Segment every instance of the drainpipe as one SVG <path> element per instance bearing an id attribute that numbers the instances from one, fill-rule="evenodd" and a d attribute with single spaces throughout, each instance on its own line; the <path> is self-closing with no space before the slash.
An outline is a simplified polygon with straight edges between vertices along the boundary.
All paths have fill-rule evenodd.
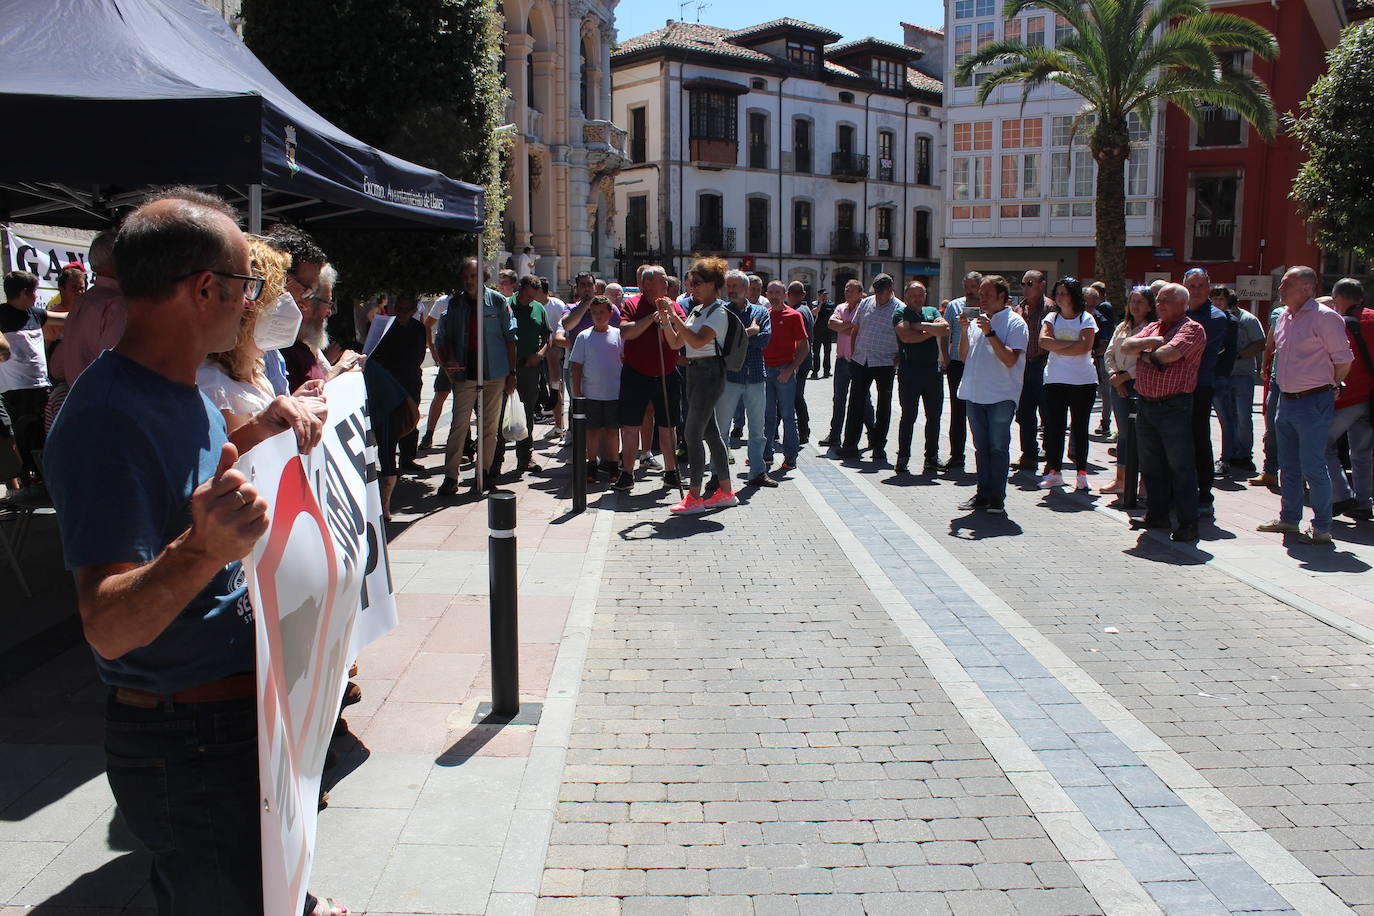
<path id="1" fill-rule="evenodd" d="M 906 245 L 910 240 L 910 211 L 909 200 L 910 176 L 908 171 L 914 151 L 907 147 L 911 139 L 910 126 L 910 106 L 913 99 L 907 98 L 904 104 L 903 132 L 903 202 L 902 263 L 911 249 Z M 904 271 L 900 281 L 905 284 Z"/>
<path id="2" fill-rule="evenodd" d="M 783 172 L 781 165 L 784 123 L 783 110 L 783 87 L 789 75 L 784 74 L 779 81 L 777 90 L 778 102 L 778 142 L 777 146 L 778 162 L 778 219 L 779 245 L 778 254 L 779 280 L 785 276 L 784 254 L 786 249 L 783 240 L 784 215 Z"/>
<path id="3" fill-rule="evenodd" d="M 865 92 L 864 144 L 865 149 L 871 149 L 870 122 L 871 92 Z M 866 168 L 863 186 L 862 228 L 867 229 L 867 220 L 870 213 L 868 203 L 870 178 Z M 860 281 L 867 284 L 863 275 L 867 273 L 867 262 L 868 254 L 866 250 L 861 260 L 861 274 Z"/>

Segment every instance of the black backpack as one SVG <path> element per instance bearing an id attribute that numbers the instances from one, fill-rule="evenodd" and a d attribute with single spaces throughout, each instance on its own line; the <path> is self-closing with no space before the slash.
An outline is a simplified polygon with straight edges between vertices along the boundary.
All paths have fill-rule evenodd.
<path id="1" fill-rule="evenodd" d="M 728 321 L 727 330 L 723 346 L 718 336 L 714 341 L 717 353 L 724 361 L 727 371 L 740 372 L 746 361 L 749 344 L 747 332 L 741 320 L 728 306 L 725 310 Z M 718 300 L 701 314 L 704 320 L 717 308 L 723 307 Z"/>

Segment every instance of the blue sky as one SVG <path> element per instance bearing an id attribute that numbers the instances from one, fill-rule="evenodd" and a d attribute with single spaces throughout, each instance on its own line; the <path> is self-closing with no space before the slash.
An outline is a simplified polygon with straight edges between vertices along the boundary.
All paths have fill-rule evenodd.
<path id="1" fill-rule="evenodd" d="M 902 42 L 901 20 L 937 28 L 943 25 L 943 4 L 937 0 L 862 0 L 861 11 L 843 0 L 757 0 L 751 3 L 741 3 L 737 0 L 710 0 L 697 17 L 696 0 L 680 8 L 678 0 L 621 0 L 616 9 L 616 25 L 621 41 L 661 27 L 667 19 L 679 19 L 730 28 L 740 28 L 784 17 L 797 18 L 827 27 L 842 34 L 846 40 L 869 36 Z"/>

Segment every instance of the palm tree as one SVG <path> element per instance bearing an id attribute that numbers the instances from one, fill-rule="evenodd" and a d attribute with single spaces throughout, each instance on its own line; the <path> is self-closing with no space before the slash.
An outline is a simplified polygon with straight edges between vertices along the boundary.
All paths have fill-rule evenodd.
<path id="1" fill-rule="evenodd" d="M 1203 0 L 1037 0 L 1007 0 L 1002 15 L 1008 20 L 1029 9 L 1041 9 L 1062 17 L 1074 30 L 1053 48 L 1028 45 L 1018 39 L 993 42 L 960 61 L 955 70 L 957 82 L 967 84 L 978 67 L 995 66 L 978 88 L 976 99 L 982 106 L 999 85 L 1021 83 L 1023 104 L 1033 90 L 1052 82 L 1079 94 L 1085 101 L 1071 131 L 1088 130 L 1088 146 L 1096 162 L 1096 275 L 1106 283 L 1112 302 L 1124 303 L 1125 243 L 1124 169 L 1132 151 L 1127 117 L 1133 113 L 1147 129 L 1159 102 L 1175 104 L 1196 122 L 1205 106 L 1234 110 L 1268 140 L 1276 133 L 1277 120 L 1266 85 L 1250 72 L 1223 67 L 1219 52 L 1248 51 L 1268 61 L 1278 55 L 1278 40 L 1261 25 L 1239 16 L 1210 12 Z"/>

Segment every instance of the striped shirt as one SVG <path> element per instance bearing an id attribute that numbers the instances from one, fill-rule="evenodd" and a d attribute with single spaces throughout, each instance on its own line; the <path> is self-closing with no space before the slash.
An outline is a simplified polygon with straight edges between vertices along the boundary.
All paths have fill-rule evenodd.
<path id="1" fill-rule="evenodd" d="M 855 336 L 852 360 L 858 364 L 868 367 L 881 366 L 894 366 L 897 360 L 899 344 L 892 318 L 903 303 L 895 296 L 890 296 L 885 304 L 880 304 L 874 295 L 863 300 L 858 307 L 854 320 L 859 325 Z"/>

